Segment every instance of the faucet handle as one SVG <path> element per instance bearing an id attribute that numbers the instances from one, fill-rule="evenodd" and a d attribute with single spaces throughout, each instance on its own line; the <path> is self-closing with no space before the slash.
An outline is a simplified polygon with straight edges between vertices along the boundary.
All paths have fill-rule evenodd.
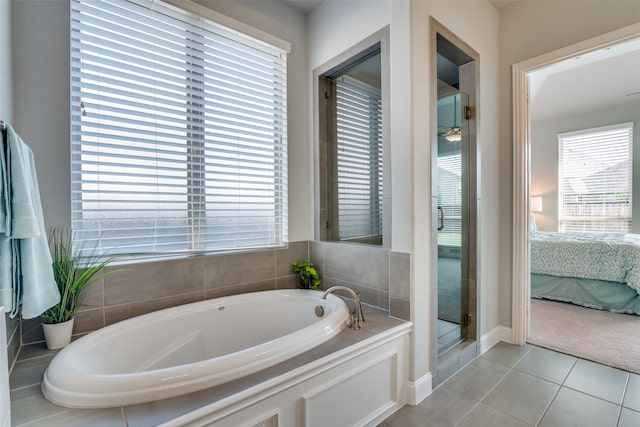
<path id="1" fill-rule="evenodd" d="M 360 329 L 360 318 L 354 309 L 354 312 L 351 313 L 351 324 L 350 329 L 356 330 Z"/>

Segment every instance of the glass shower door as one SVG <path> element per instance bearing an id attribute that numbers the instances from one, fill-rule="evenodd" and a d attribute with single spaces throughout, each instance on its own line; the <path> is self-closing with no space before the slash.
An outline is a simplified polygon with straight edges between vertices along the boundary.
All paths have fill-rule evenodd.
<path id="1" fill-rule="evenodd" d="M 468 169 L 465 165 L 467 158 L 465 139 L 467 138 L 466 130 L 467 124 L 463 113 L 468 102 L 468 96 L 460 92 L 441 97 L 438 101 L 438 122 L 439 128 L 437 165 L 438 171 L 437 195 L 438 199 L 438 273 L 438 346 L 441 353 L 456 345 L 468 335 L 466 318 L 468 311 L 468 291 L 465 287 L 468 272 L 465 234 L 468 230 L 468 220 L 465 213 L 468 208 Z"/>

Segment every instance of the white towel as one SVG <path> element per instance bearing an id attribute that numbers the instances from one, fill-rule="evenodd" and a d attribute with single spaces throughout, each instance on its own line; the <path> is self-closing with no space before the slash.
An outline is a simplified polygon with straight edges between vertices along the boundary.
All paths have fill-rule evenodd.
<path id="1" fill-rule="evenodd" d="M 11 126 L 7 126 L 6 163 L 4 170 L 8 182 L 10 202 L 10 218 L 8 239 L 11 239 L 11 264 L 14 271 L 12 283 L 12 317 L 20 311 L 24 319 L 36 317 L 60 301 L 60 295 L 54 279 L 51 256 L 49 251 L 36 174 L 33 153 L 15 132 Z M 0 253 L 0 265 L 4 265 L 7 254 Z M 0 249 L 6 250 L 6 246 L 0 238 Z M 0 304 L 7 306 L 3 300 Z"/>

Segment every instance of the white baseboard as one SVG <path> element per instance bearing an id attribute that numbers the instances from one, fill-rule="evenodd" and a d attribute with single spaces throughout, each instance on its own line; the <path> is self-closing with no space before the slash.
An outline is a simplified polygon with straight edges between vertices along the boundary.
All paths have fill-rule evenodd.
<path id="1" fill-rule="evenodd" d="M 499 342 L 502 341 L 509 343 L 512 341 L 512 332 L 511 328 L 506 326 L 498 325 L 497 327 L 485 334 L 481 338 L 481 346 L 480 353 L 483 354 Z"/>
<path id="2" fill-rule="evenodd" d="M 429 372 L 414 382 L 409 380 L 408 390 L 408 394 L 407 398 L 410 405 L 416 405 L 423 401 L 427 397 L 431 394 L 432 390 L 432 376 L 430 372 Z"/>

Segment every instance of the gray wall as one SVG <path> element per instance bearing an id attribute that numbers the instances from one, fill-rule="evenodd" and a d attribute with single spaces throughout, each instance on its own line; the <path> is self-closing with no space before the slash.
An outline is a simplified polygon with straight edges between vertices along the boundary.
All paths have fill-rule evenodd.
<path id="1" fill-rule="evenodd" d="M 543 196 L 543 212 L 535 214 L 537 227 L 541 230 L 548 231 L 558 231 L 558 147 L 557 134 L 560 133 L 634 121 L 633 170 L 633 205 L 632 232 L 640 233 L 640 99 L 636 102 L 615 107 L 609 107 L 577 115 L 570 115 L 531 124 L 531 195 Z"/>
<path id="2" fill-rule="evenodd" d="M 0 0 L 0 52 L 3 52 L 3 58 L 0 62 L 0 120 L 4 120 L 7 123 L 13 123 L 13 103 L 12 66 L 12 55 L 11 12 L 12 8 L 10 2 L 6 0 Z M 11 367 L 18 351 L 20 343 L 18 330 L 19 322 L 13 319 L 10 319 L 7 314 L 6 318 L 7 348 L 9 366 Z"/>

